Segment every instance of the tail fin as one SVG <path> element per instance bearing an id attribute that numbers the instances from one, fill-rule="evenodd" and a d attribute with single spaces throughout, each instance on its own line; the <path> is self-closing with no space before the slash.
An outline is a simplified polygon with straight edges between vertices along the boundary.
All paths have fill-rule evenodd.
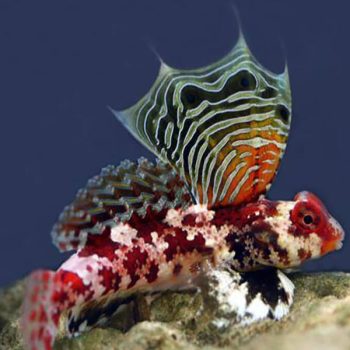
<path id="1" fill-rule="evenodd" d="M 58 306 L 53 300 L 54 292 L 57 288 L 56 283 L 54 280 L 55 272 L 48 270 L 39 270 L 32 273 L 29 277 L 27 284 L 27 290 L 24 301 L 22 318 L 21 322 L 21 326 L 24 338 L 26 348 L 29 350 L 51 350 L 52 348 L 57 331 L 60 313 Z"/>

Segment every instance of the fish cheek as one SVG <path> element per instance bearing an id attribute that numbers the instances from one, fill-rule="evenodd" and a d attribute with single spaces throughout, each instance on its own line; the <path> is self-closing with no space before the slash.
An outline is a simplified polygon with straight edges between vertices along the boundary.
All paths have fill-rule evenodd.
<path id="1" fill-rule="evenodd" d="M 310 251 L 303 248 L 300 248 L 298 251 L 298 255 L 301 262 L 305 262 L 303 261 L 308 260 L 312 257 L 312 255 Z"/>
<path id="2" fill-rule="evenodd" d="M 271 229 L 270 230 L 255 234 L 256 239 L 255 240 L 255 248 L 257 252 L 257 256 L 260 257 L 259 262 L 266 265 L 279 267 L 282 266 L 289 266 L 290 262 L 288 252 L 285 248 L 280 247 L 278 240 L 278 234 Z"/>

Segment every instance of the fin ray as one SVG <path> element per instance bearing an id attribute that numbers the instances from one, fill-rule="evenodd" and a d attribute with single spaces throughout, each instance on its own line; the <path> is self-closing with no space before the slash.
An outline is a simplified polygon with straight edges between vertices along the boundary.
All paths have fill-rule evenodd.
<path id="1" fill-rule="evenodd" d="M 62 251 L 75 250 L 84 245 L 89 234 L 100 234 L 106 226 L 112 226 L 120 222 L 128 221 L 133 214 L 143 217 L 149 212 L 156 213 L 162 210 L 181 206 L 185 208 L 192 202 L 190 195 L 183 182 L 171 167 L 161 162 L 153 163 L 142 157 L 137 164 L 126 160 L 117 167 L 109 166 L 101 170 L 101 174 L 89 180 L 86 188 L 80 190 L 72 204 L 65 208 L 52 232 L 53 243 Z"/>
<path id="2" fill-rule="evenodd" d="M 197 203 L 206 204 L 210 207 L 234 205 L 240 205 L 255 200 L 266 193 L 275 177 L 285 150 L 291 121 L 291 95 L 287 67 L 281 75 L 273 73 L 261 65 L 252 54 L 240 30 L 239 38 L 233 50 L 221 60 L 206 67 L 192 70 L 168 69 L 158 76 L 152 88 L 138 103 L 124 111 L 113 112 L 122 124 L 130 131 L 133 136 L 164 162 L 172 166 L 187 185 Z M 242 166 L 240 159 L 244 154 L 244 168 L 238 172 L 237 167 Z M 226 169 L 221 168 L 223 163 L 227 163 Z"/>

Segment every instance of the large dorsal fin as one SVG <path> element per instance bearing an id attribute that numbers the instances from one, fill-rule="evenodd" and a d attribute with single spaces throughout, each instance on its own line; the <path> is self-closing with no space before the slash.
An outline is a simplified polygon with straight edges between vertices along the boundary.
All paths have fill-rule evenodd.
<path id="1" fill-rule="evenodd" d="M 62 251 L 77 249 L 84 245 L 89 234 L 101 234 L 106 226 L 113 227 L 119 222 L 125 222 L 134 214 L 143 217 L 150 213 L 157 213 L 167 208 L 186 207 L 192 203 L 190 195 L 181 179 L 172 167 L 159 161 L 155 164 L 142 157 L 137 164 L 126 160 L 118 166 L 109 166 L 101 170 L 101 174 L 90 179 L 85 188 L 79 191 L 73 203 L 65 208 L 52 232 L 53 243 Z"/>
<path id="2" fill-rule="evenodd" d="M 281 74 L 275 74 L 264 68 L 252 55 L 241 32 L 235 48 L 222 59 L 209 66 L 194 70 L 181 70 L 170 67 L 162 62 L 158 77 L 149 92 L 134 106 L 124 111 L 114 111 L 116 116 L 136 138 L 163 161 L 172 165 L 184 180 L 196 201 L 210 206 L 239 205 L 256 199 L 267 191 L 275 176 L 285 149 L 291 121 L 291 97 L 287 70 Z"/>

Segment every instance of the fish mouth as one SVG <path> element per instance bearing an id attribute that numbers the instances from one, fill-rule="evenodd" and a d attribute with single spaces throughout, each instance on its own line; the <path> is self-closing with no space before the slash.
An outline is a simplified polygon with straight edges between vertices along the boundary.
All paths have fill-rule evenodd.
<path id="1" fill-rule="evenodd" d="M 332 234 L 332 239 L 325 243 L 322 248 L 322 253 L 325 254 L 330 252 L 333 251 L 341 249 L 343 245 L 343 241 L 345 237 L 345 233 L 342 227 L 334 218 L 330 218 L 329 223 L 331 228 Z"/>
<path id="2" fill-rule="evenodd" d="M 345 233 L 341 225 L 333 218 L 330 219 L 330 224 L 331 224 L 334 230 L 337 242 L 336 247 L 336 249 L 340 249 L 342 247 L 344 238 L 345 238 Z"/>

